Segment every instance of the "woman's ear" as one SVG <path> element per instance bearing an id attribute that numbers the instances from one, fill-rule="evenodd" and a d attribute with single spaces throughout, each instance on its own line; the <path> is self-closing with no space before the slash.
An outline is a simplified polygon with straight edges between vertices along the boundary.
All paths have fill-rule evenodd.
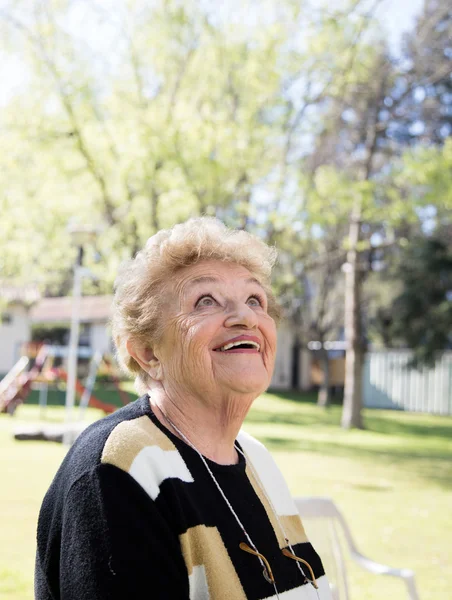
<path id="1" fill-rule="evenodd" d="M 143 370 L 147 372 L 151 377 L 153 379 L 159 381 L 162 379 L 162 367 L 160 361 L 154 353 L 152 349 L 147 346 L 145 346 L 127 339 L 126 347 L 129 354 L 133 357 Z"/>

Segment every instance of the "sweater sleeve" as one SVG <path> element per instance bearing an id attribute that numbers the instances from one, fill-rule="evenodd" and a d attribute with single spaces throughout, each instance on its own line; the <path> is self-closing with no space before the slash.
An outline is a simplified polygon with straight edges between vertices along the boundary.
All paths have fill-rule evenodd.
<path id="1" fill-rule="evenodd" d="M 159 599 L 189 600 L 188 577 L 178 538 L 168 523 L 157 510 L 154 503 L 136 481 L 127 473 L 112 465 L 101 465 L 86 473 L 73 484 L 62 501 L 55 490 L 49 491 L 43 503 L 38 526 L 38 547 L 35 576 L 35 600 L 118 600 Z"/>

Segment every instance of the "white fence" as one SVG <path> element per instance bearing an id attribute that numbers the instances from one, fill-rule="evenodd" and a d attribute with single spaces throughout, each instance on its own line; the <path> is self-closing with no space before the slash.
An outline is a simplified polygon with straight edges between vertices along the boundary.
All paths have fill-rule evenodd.
<path id="1" fill-rule="evenodd" d="M 369 352 L 366 358 L 363 381 L 364 406 L 368 407 L 401 409 L 409 411 L 446 415 L 452 415 L 452 352 L 445 353 L 432 369 L 425 369 L 421 371 L 406 368 L 406 365 L 410 357 L 410 351 L 390 351 L 386 350 L 379 352 Z"/>

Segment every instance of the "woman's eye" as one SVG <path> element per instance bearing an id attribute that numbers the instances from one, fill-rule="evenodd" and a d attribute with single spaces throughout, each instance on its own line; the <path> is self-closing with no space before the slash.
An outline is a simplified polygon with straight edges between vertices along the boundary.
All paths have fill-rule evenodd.
<path id="1" fill-rule="evenodd" d="M 196 302 L 195 305 L 197 307 L 207 307 L 216 305 L 217 302 L 210 294 L 201 296 Z M 262 307 L 264 304 L 262 298 L 256 295 L 251 295 L 247 301 L 248 305 L 258 307 Z"/>
<path id="2" fill-rule="evenodd" d="M 252 295 L 248 300 L 249 305 L 250 303 L 254 306 L 262 306 L 262 301 L 258 296 Z"/>
<path id="3" fill-rule="evenodd" d="M 212 306 L 216 303 L 213 297 L 209 295 L 205 295 L 205 296 L 200 297 L 196 303 L 196 306 Z"/>

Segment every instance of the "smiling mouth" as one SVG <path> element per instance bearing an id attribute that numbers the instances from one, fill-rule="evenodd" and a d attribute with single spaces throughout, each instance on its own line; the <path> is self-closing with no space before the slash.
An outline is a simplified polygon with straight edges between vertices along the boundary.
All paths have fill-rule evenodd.
<path id="1" fill-rule="evenodd" d="M 225 353 L 260 353 L 260 346 L 258 343 L 251 341 L 247 341 L 245 342 L 236 342 L 228 343 L 220 347 L 215 349 L 215 351 Z"/>

